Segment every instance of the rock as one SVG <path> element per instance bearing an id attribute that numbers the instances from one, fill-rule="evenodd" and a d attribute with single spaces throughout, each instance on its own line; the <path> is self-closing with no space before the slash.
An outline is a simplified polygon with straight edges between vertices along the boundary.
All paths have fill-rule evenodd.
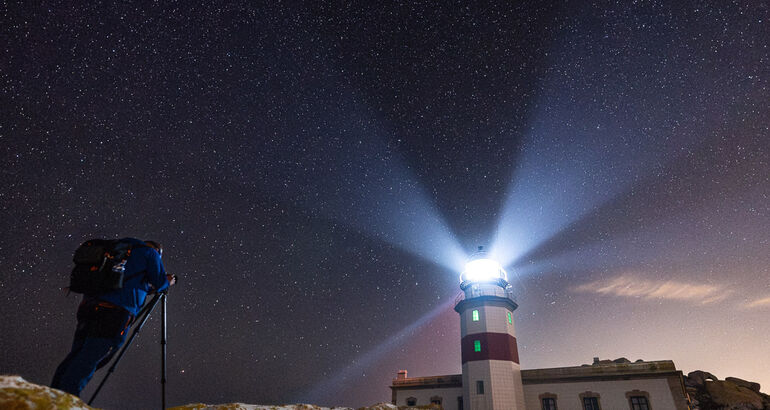
<path id="1" fill-rule="evenodd" d="M 760 392 L 761 385 L 758 383 L 754 382 L 750 382 L 739 378 L 732 377 L 728 377 L 724 380 L 730 382 L 731 382 L 739 386 L 747 388 L 756 392 Z"/>
<path id="2" fill-rule="evenodd" d="M 690 389 L 695 390 L 696 388 L 697 387 L 702 386 L 705 381 L 705 379 L 701 379 L 694 377 L 684 376 L 683 379 L 685 386 L 685 388 L 689 390 Z"/>
<path id="3" fill-rule="evenodd" d="M 28 382 L 19 376 L 0 375 L 0 408 L 5 409 L 92 409 L 77 397 L 58 390 Z"/>
<path id="4" fill-rule="evenodd" d="M 167 410 L 354 410 L 351 408 L 334 408 L 320 407 L 315 405 L 307 404 L 272 405 L 257 405 L 233 402 L 235 403 L 219 404 L 212 404 L 196 403 L 173 407 L 172 407 Z"/>
<path id="5" fill-rule="evenodd" d="M 761 395 L 745 387 L 739 386 L 734 383 L 726 381 L 709 381 L 705 383 L 706 390 L 710 396 L 714 404 L 721 407 L 731 409 L 761 410 L 764 408 L 763 399 Z"/>
<path id="6" fill-rule="evenodd" d="M 371 407 L 361 408 L 357 409 L 359 410 L 397 410 L 398 406 L 388 403 L 381 403 Z"/>
<path id="7" fill-rule="evenodd" d="M 690 385 L 697 386 L 705 385 L 704 384 L 706 380 L 718 381 L 718 378 L 711 373 L 698 370 L 691 372 L 686 376 L 686 382 L 689 381 Z"/>

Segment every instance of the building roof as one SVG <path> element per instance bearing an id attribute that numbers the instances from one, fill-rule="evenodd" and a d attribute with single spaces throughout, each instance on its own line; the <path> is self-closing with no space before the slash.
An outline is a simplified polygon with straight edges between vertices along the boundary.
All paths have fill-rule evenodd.
<path id="1" fill-rule="evenodd" d="M 591 365 L 551 368 L 522 370 L 522 381 L 525 385 L 563 382 L 607 380 L 617 380 L 647 378 L 659 377 L 682 374 L 671 360 L 653 361 L 643 361 L 631 362 L 619 359 L 615 361 L 596 361 Z M 462 387 L 462 374 L 422 377 L 406 377 L 405 373 L 400 378 L 394 379 L 391 388 L 433 388 Z"/>
<path id="2" fill-rule="evenodd" d="M 590 380 L 607 380 L 630 379 L 657 377 L 680 374 L 671 360 L 655 361 L 640 361 L 632 363 L 627 361 L 603 361 L 588 365 L 566 367 L 522 370 L 522 384 L 536 384 Z"/>
<path id="3" fill-rule="evenodd" d="M 397 379 L 393 379 L 391 388 L 439 388 L 462 387 L 462 374 L 457 374 L 455 375 L 429 376 L 430 377 L 406 377 Z"/>

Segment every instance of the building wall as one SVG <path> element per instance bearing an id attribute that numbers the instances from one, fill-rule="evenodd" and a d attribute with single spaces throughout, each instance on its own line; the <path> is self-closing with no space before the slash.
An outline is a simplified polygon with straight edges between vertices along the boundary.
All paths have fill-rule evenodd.
<path id="1" fill-rule="evenodd" d="M 525 402 L 523 394 L 522 382 L 520 364 L 508 361 L 490 361 L 492 376 L 492 387 L 494 409 L 516 409 L 525 410 Z"/>
<path id="2" fill-rule="evenodd" d="M 461 337 L 471 334 L 484 333 L 498 333 L 509 334 L 515 336 L 515 329 L 513 323 L 509 324 L 507 318 L 507 314 L 510 310 L 502 307 L 485 305 L 466 309 L 462 314 L 461 321 Z M 479 310 L 479 321 L 472 321 L 472 310 Z"/>
<path id="3" fill-rule="evenodd" d="M 571 382 L 544 384 L 530 384 L 524 385 L 524 393 L 527 410 L 541 410 L 541 394 L 555 394 L 558 410 L 583 410 L 581 395 L 587 392 L 598 393 L 601 410 L 620 410 L 631 409 L 626 393 L 636 390 L 648 393 L 651 410 L 677 410 L 669 383 L 665 377 L 655 379 L 643 379 L 604 381 Z M 644 395 L 637 393 L 633 395 Z"/>
<path id="4" fill-rule="evenodd" d="M 465 396 L 472 407 L 465 406 L 465 409 L 524 409 L 524 396 L 523 391 L 516 392 L 522 385 L 520 367 L 516 362 L 492 360 L 488 361 L 473 361 L 463 364 L 463 385 L 465 389 Z M 477 394 L 477 381 L 482 381 L 484 385 L 484 395 Z"/>
<path id="5" fill-rule="evenodd" d="M 473 361 L 462 364 L 462 374 L 464 405 L 465 410 L 476 408 L 487 409 L 492 409 L 492 397 L 488 393 L 491 377 L 490 369 L 487 361 Z M 483 381 L 485 388 L 485 395 L 480 395 L 476 393 L 476 384 L 479 380 Z"/>
<path id="6" fill-rule="evenodd" d="M 462 387 L 453 387 L 449 388 L 434 388 L 430 389 L 420 388 L 411 389 L 407 388 L 397 390 L 396 395 L 396 405 L 401 406 L 407 406 L 407 398 L 412 397 L 417 399 L 416 405 L 425 405 L 430 404 L 432 397 L 437 396 L 442 397 L 442 405 L 445 410 L 458 410 L 458 397 L 462 397 L 463 394 Z"/>

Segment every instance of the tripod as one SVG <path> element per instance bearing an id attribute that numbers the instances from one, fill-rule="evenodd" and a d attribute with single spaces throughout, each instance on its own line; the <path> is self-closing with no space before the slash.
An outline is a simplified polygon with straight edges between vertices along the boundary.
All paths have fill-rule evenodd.
<path id="1" fill-rule="evenodd" d="M 162 363 L 161 385 L 162 393 L 162 408 L 166 409 L 166 394 L 165 390 L 166 378 L 166 343 L 167 333 L 166 306 L 167 292 L 163 291 L 156 294 L 149 304 L 144 306 L 137 315 L 138 320 L 130 337 L 117 355 L 115 360 L 88 402 L 90 406 L 111 374 L 112 374 L 128 348 L 144 325 L 159 302 L 162 302 L 161 307 L 161 331 Z"/>

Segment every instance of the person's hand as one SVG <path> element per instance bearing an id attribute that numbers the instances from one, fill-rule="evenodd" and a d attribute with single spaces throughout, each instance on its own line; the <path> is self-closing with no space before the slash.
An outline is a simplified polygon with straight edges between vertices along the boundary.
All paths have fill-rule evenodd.
<path id="1" fill-rule="evenodd" d="M 168 282 L 169 280 L 169 286 L 171 286 L 175 284 L 176 282 L 176 276 L 174 275 L 168 274 L 166 275 Z"/>

